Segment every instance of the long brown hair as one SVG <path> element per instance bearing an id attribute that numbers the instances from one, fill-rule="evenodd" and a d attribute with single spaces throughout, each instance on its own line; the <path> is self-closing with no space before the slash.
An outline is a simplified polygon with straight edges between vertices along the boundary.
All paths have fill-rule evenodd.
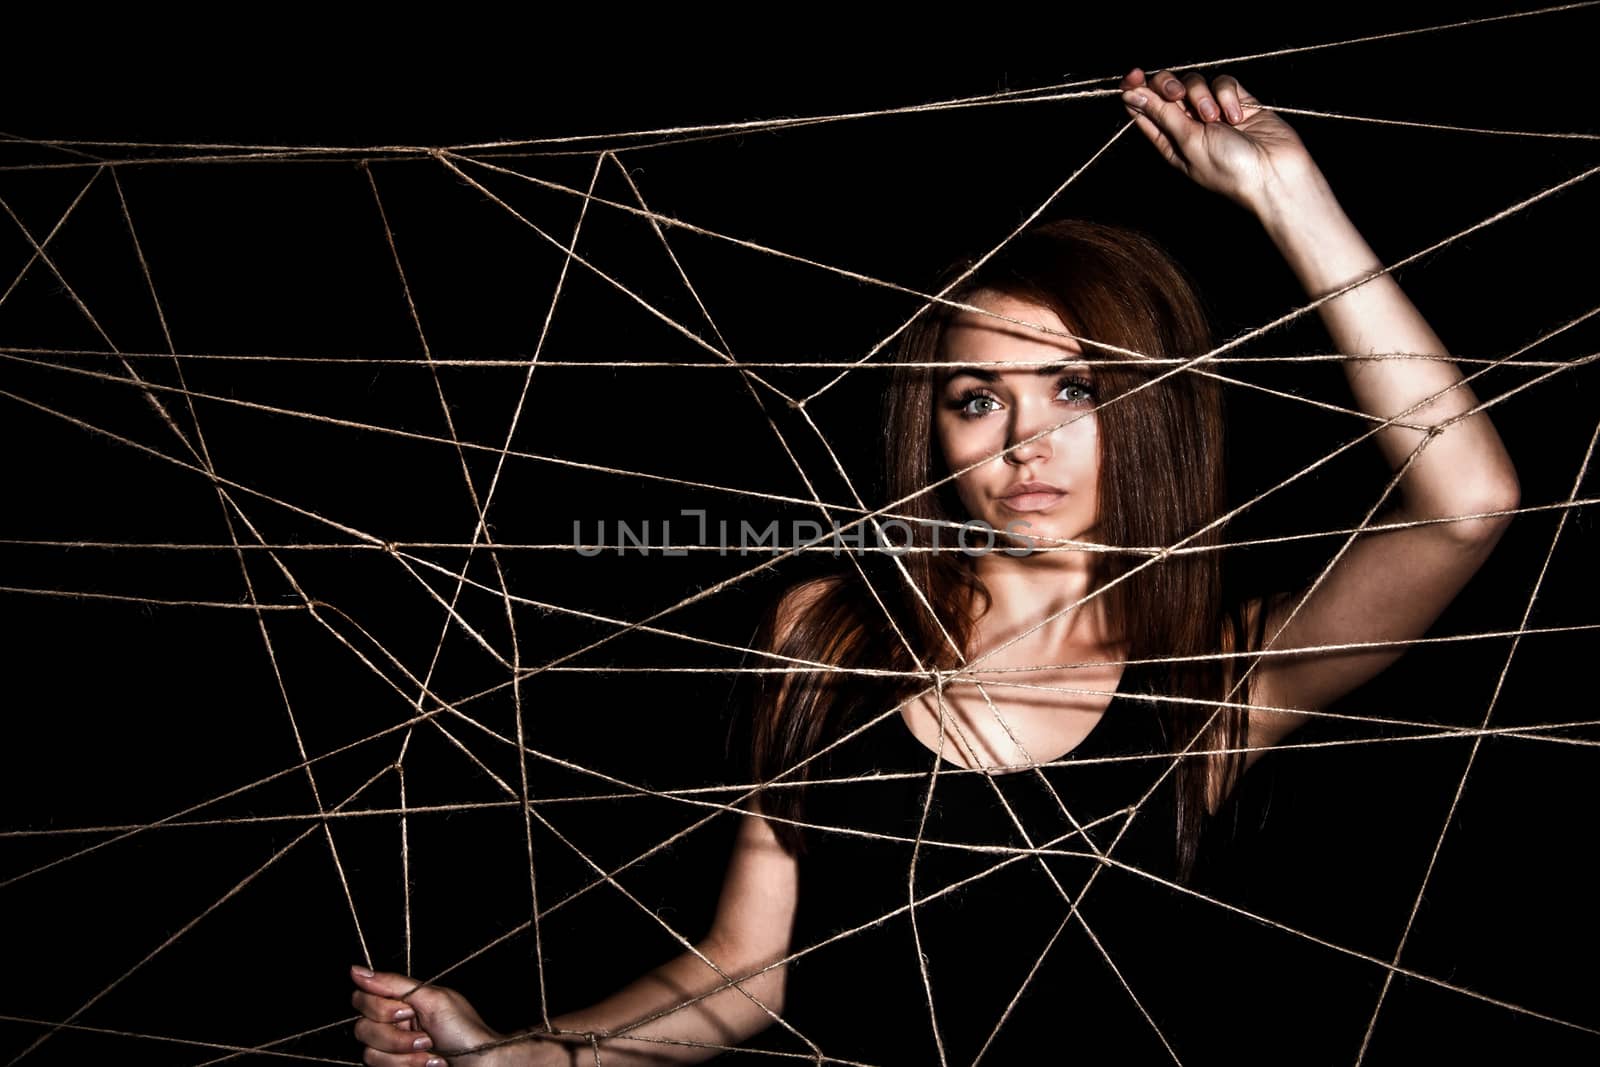
<path id="1" fill-rule="evenodd" d="M 1163 359 L 1195 357 L 1211 349 L 1210 329 L 1199 296 L 1184 270 L 1151 238 L 1124 227 L 1067 218 L 1031 227 L 974 270 L 975 257 L 952 264 L 935 289 L 951 301 L 968 302 L 981 289 L 1049 307 L 1084 344 L 1084 358 L 1097 362 L 1100 541 L 1107 546 L 1184 546 L 1203 549 L 1147 561 L 1147 554 L 1113 551 L 1092 553 L 1090 590 L 1104 599 L 1107 620 L 1133 660 L 1170 660 L 1152 666 L 1156 692 L 1216 701 L 1229 692 L 1240 668 L 1229 658 L 1173 662 L 1169 659 L 1260 647 L 1261 634 L 1247 634 L 1238 607 L 1223 602 L 1220 525 L 1193 537 L 1226 510 L 1223 396 L 1214 378 L 1182 371 L 1144 389 L 1137 388 L 1171 367 L 1096 348 L 1091 340 Z M 882 553 L 860 557 L 882 604 L 857 580 L 797 582 L 763 619 L 751 647 L 831 666 L 908 672 L 900 677 L 872 678 L 826 671 L 757 675 L 751 742 L 752 770 L 760 783 L 776 778 L 818 750 L 841 712 L 843 692 L 881 712 L 927 687 L 918 671 L 956 668 L 990 599 L 966 552 L 910 552 L 899 558 L 911 580 L 883 567 Z M 891 372 L 883 409 L 884 498 L 911 526 L 914 545 L 931 546 L 934 523 L 960 523 L 967 518 L 936 439 L 936 367 L 902 366 Z M 1180 878 L 1190 877 L 1211 798 L 1227 796 L 1243 769 L 1242 749 L 1247 736 L 1247 709 L 1160 701 L 1159 718 L 1174 753 L 1194 744 L 1176 769 L 1175 857 Z M 930 303 L 905 333 L 895 355 L 897 364 L 938 363 L 942 335 L 956 309 Z M 806 848 L 800 828 L 780 819 L 800 819 L 804 788 L 764 790 L 761 802 L 782 845 L 794 855 Z M 911 649 L 882 621 L 885 607 Z M 809 778 L 804 767 L 784 781 Z"/>

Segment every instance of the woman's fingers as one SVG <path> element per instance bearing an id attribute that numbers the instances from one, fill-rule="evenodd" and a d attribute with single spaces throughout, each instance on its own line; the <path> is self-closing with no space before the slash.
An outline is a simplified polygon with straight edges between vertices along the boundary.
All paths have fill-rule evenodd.
<path id="1" fill-rule="evenodd" d="M 362 1018 L 355 1023 L 353 1030 L 355 1038 L 365 1046 L 361 1061 L 371 1067 L 444 1067 L 445 1062 L 432 1051 L 432 1039 L 426 1033 L 405 1029 L 405 1025 Z"/>
<path id="2" fill-rule="evenodd" d="M 1150 83 L 1158 92 L 1158 103 L 1173 103 L 1186 117 L 1196 118 L 1198 113 L 1191 109 L 1187 99 L 1188 89 L 1184 81 L 1171 71 L 1163 69 L 1150 78 Z"/>
<path id="3" fill-rule="evenodd" d="M 380 1022 L 393 1023 L 403 1030 L 416 1030 L 415 1008 L 394 994 L 407 994 L 419 984 L 405 975 L 388 972 L 372 972 L 363 967 L 353 966 L 350 972 L 360 988 L 352 993 L 352 1004 L 364 1017 Z"/>
<path id="4" fill-rule="evenodd" d="M 428 1052 L 394 1053 L 386 1053 L 368 1047 L 362 1055 L 362 1062 L 370 1067 L 444 1067 L 446 1061 Z"/>
<path id="5" fill-rule="evenodd" d="M 1120 87 L 1125 97 L 1128 92 L 1144 88 L 1146 84 L 1146 79 L 1143 71 L 1139 68 L 1135 68 L 1123 77 Z M 1125 98 L 1124 107 L 1129 117 L 1140 120 L 1140 112 L 1128 104 Z M 1146 120 L 1145 125 L 1149 125 Z"/>
<path id="6" fill-rule="evenodd" d="M 404 1030 L 394 1025 L 363 1018 L 357 1021 L 353 1028 L 355 1037 L 370 1048 L 389 1053 L 407 1053 L 415 1051 L 425 1051 L 432 1048 L 432 1040 L 427 1034 L 412 1030 Z"/>
<path id="7" fill-rule="evenodd" d="M 1242 88 L 1234 77 L 1223 75 L 1209 83 L 1201 72 L 1191 71 L 1180 75 L 1163 69 L 1148 79 L 1148 84 L 1155 89 L 1160 100 L 1178 103 L 1189 116 L 1203 122 L 1227 121 L 1236 124 L 1245 118 L 1242 105 L 1256 102 Z M 1134 88 L 1125 77 L 1123 90 Z"/>
<path id="8" fill-rule="evenodd" d="M 1136 70 L 1123 79 L 1122 98 L 1141 132 L 1170 164 L 1205 188 L 1258 213 L 1271 181 L 1314 165 L 1298 136 L 1232 76 L 1220 75 L 1210 82 L 1202 73 L 1161 70 L 1146 78 Z"/>
<path id="9" fill-rule="evenodd" d="M 351 966 L 351 976 L 356 985 L 363 991 L 381 999 L 397 1002 L 399 1007 L 406 1007 L 406 999 L 426 985 L 406 975 L 393 972 L 371 971 L 361 966 Z"/>
<path id="10" fill-rule="evenodd" d="M 414 1018 L 416 1012 L 405 1001 L 388 998 L 357 989 L 352 995 L 352 1004 L 358 1012 L 366 1018 L 376 1021 L 397 1023 L 406 1022 Z"/>
<path id="11" fill-rule="evenodd" d="M 1123 91 L 1123 102 L 1136 113 L 1136 121 L 1141 130 L 1170 164 L 1187 172 L 1188 163 L 1185 157 L 1192 138 L 1201 128 L 1189 115 L 1180 101 L 1165 99 L 1148 88 Z M 1162 83 L 1153 79 L 1152 84 L 1158 86 Z"/>
<path id="12" fill-rule="evenodd" d="M 426 984 L 403 974 L 392 972 L 374 971 L 358 965 L 353 965 L 350 970 L 351 977 L 357 985 L 365 990 L 398 999 L 406 996 Z"/>
<path id="13" fill-rule="evenodd" d="M 1187 169 L 1188 156 L 1198 143 L 1194 140 L 1209 123 L 1239 124 L 1248 117 L 1244 106 L 1259 103 L 1232 76 L 1222 75 L 1211 83 L 1197 70 L 1179 74 L 1163 69 L 1148 77 L 1136 67 L 1123 79 L 1121 87 L 1125 106 L 1146 136 L 1170 163 L 1182 169 Z"/>
<path id="14" fill-rule="evenodd" d="M 1247 116 L 1243 105 L 1256 105 L 1260 102 L 1240 84 L 1237 79 L 1229 75 L 1221 75 L 1213 82 L 1213 89 L 1229 121 L 1236 124 Z"/>
<path id="15" fill-rule="evenodd" d="M 1197 72 L 1189 72 L 1182 77 L 1190 106 L 1203 122 L 1214 122 L 1222 119 L 1222 112 L 1205 77 Z"/>
<path id="16" fill-rule="evenodd" d="M 1183 83 L 1173 72 L 1164 69 L 1159 71 L 1149 79 L 1150 83 L 1164 100 L 1174 101 L 1181 99 L 1185 91 Z"/>
<path id="17" fill-rule="evenodd" d="M 406 975 L 392 972 L 376 972 L 359 965 L 351 968 L 351 977 L 358 987 L 352 995 L 352 1003 L 361 1015 L 353 1027 L 355 1037 L 365 1045 L 362 1061 L 370 1067 L 445 1067 L 445 1061 L 432 1051 L 432 1037 L 419 1028 L 416 1009 L 404 999 L 423 989 L 429 997 L 450 996 L 450 991 L 439 987 L 430 987 Z"/>
<path id="18" fill-rule="evenodd" d="M 1213 84 L 1212 89 L 1226 121 L 1233 124 L 1240 122 L 1244 118 L 1240 98 L 1240 90 L 1237 80 L 1226 74 L 1217 78 Z"/>

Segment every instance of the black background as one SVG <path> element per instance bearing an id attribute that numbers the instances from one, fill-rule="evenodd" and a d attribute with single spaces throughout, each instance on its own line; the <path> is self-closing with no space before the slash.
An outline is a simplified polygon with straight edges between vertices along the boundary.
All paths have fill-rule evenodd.
<path id="1" fill-rule="evenodd" d="M 357 543 L 317 515 L 394 543 L 470 541 L 474 515 L 453 447 L 250 409 L 231 399 L 448 439 L 432 375 L 410 361 L 422 354 L 361 160 L 377 183 L 434 358 L 524 360 L 534 352 L 563 259 L 552 242 L 571 238 L 579 198 L 464 164 L 527 223 L 428 157 L 388 150 L 867 111 L 1086 79 L 1105 89 L 1131 65 L 1154 69 L 1429 25 L 1422 14 L 1341 8 L 1298 22 L 1232 8 L 1042 22 L 977 12 L 933 35 L 798 12 L 767 27 L 560 24 L 530 36 L 493 24 L 341 26 L 282 15 L 198 29 L 194 47 L 147 23 L 40 34 L 4 75 L 13 137 L 137 143 L 74 148 L 113 161 L 178 352 L 309 357 L 298 361 L 183 360 L 199 426 L 219 475 L 304 511 L 234 488 L 238 538 L 283 546 Z M 302 770 L 212 802 L 312 757 L 406 722 L 439 639 L 452 584 L 438 571 L 361 546 L 245 553 L 260 603 L 328 607 L 263 615 L 277 670 L 252 612 L 8 594 L 6 828 L 14 831 L 283 816 L 279 821 L 156 828 L 115 842 L 110 832 L 5 837 L 6 1015 L 0 1038 L 10 1057 L 109 987 L 76 1024 L 248 1047 L 339 1020 L 351 961 L 433 976 L 529 919 L 526 841 L 514 806 L 409 818 L 412 956 L 406 958 L 399 818 L 382 815 L 331 820 L 345 885 Z M 610 138 L 653 211 L 916 290 L 956 253 L 1006 234 L 1116 131 L 1124 115 L 1112 96 L 861 119 L 668 143 Z M 123 353 L 163 353 L 166 345 L 108 172 L 99 174 L 48 250 L 62 277 L 35 263 L 0 306 L 7 539 L 228 545 L 226 513 L 204 477 L 105 435 L 193 462 L 135 388 L 73 371 L 128 377 L 73 295 Z M 1391 959 L 1470 753 L 1471 738 L 1359 743 L 1425 731 L 1333 719 L 1312 724 L 1250 774 L 1232 841 L 1219 837 L 1208 892 L 1356 954 Z M 1482 742 L 1401 963 L 1456 986 L 1581 1027 L 1599 1026 L 1587 875 L 1593 768 L 1588 729 Z M 615 797 L 540 805 L 560 835 L 609 871 L 710 812 L 628 792 L 726 783 L 727 674 L 549 672 L 521 685 L 531 787 L 540 798 L 614 792 L 561 760 L 617 777 Z M 1269 103 L 1470 126 L 1594 133 L 1582 64 L 1597 21 L 1591 9 L 1222 66 Z M 806 493 L 747 389 L 729 371 L 550 367 L 536 371 L 512 446 L 521 452 L 793 497 Z M 1485 136 L 1290 116 L 1377 254 L 1391 263 L 1584 171 L 1593 142 Z M 1400 281 L 1456 355 L 1500 357 L 1585 312 L 1592 302 L 1592 189 L 1586 181 L 1404 268 Z M 1382 967 L 1216 910 L 1217 975 L 1236 1003 L 1208 1034 L 1169 1034 L 1186 1061 L 1354 1062 L 1378 997 Z M 1294 308 L 1304 298 L 1251 217 L 1183 180 L 1130 130 L 1050 207 L 1147 229 L 1198 276 L 1221 340 Z M 855 360 L 915 309 L 915 298 L 680 231 L 669 239 L 729 347 L 745 361 Z M 1583 666 L 1595 643 L 1582 632 L 1524 637 L 1496 638 L 1420 647 L 1331 711 L 1416 723 L 1505 726 L 1588 719 Z M 573 611 L 636 621 L 764 562 L 755 557 L 578 556 L 568 549 L 501 553 L 511 592 L 565 610 L 516 609 L 521 663 L 546 664 L 616 632 Z M 692 507 L 733 523 L 817 518 L 815 509 L 514 457 L 501 471 L 489 523 L 500 544 L 570 544 L 574 522 L 663 520 Z M 505 742 L 517 729 L 509 690 L 462 702 L 508 673 L 456 627 L 429 684 L 464 716 L 418 728 L 405 753 L 409 805 L 505 801 L 519 774 Z M 1524 514 L 1431 635 L 1515 629 L 1540 584 L 1532 627 L 1590 624 L 1594 520 L 1575 508 L 1545 569 L 1561 510 Z M 1550 1063 L 1593 1059 L 1595 1035 L 1416 980 L 1397 977 L 1378 1017 L 1366 1063 L 1515 1045 Z M 6 587 L 247 603 L 233 551 L 7 545 L 0 551 Z M 553 1012 L 583 1006 L 678 951 L 653 918 L 614 890 L 598 888 L 547 916 L 542 951 Z M 1594 431 L 1594 371 L 1579 366 L 1494 408 L 1530 508 L 1567 499 Z M 574 264 L 539 356 L 545 361 L 716 361 L 589 270 Z M 1236 499 L 1279 483 L 1352 436 L 1355 421 L 1245 388 L 1229 392 Z M 723 814 L 619 876 L 636 900 L 690 939 L 709 921 L 732 826 Z M 1382 458 L 1369 445 L 1274 494 L 1230 528 L 1241 541 L 1354 523 L 1384 484 Z M 596 204 L 584 220 L 578 253 L 703 338 L 714 336 L 641 219 Z M 59 148 L 0 144 L 0 198 L 41 239 L 94 174 L 92 162 Z M 524 931 L 447 974 L 502 1030 L 535 1021 L 535 944 Z M 740 647 L 778 585 L 833 561 L 786 561 L 658 621 L 673 632 Z M 401 728 L 313 763 L 320 802 L 359 810 L 397 805 Z M 863 496 L 874 501 L 876 373 L 861 369 L 813 405 L 813 416 Z M 525 367 L 440 370 L 457 434 L 486 447 L 505 440 Z M 218 1049 L 63 1030 L 23 1062 L 207 1062 Z M 635 632 L 563 662 L 585 668 L 736 667 L 729 649 Z M 1237 581 L 1286 588 L 1313 575 L 1339 541 L 1317 538 L 1232 556 Z M 1247 381 L 1340 404 L 1349 398 L 1337 367 L 1262 363 L 1229 368 Z M 827 501 L 850 497 L 811 430 L 765 393 L 764 405 Z M 593 875 L 571 849 L 535 823 L 541 907 L 562 899 Z M 463 153 L 581 190 L 594 172 L 593 143 L 587 155 Z M 216 162 L 235 152 L 141 147 L 157 143 L 375 147 L 309 159 Z M 460 613 L 499 652 L 511 646 L 500 599 L 469 586 Z M 1327 349 L 1309 316 L 1247 345 L 1260 357 Z M 10 284 L 31 253 L 16 223 L 0 219 L 0 282 Z M 1594 350 L 1594 327 L 1580 324 L 1527 356 L 1572 360 Z M 283 1046 L 297 1053 L 355 1058 L 342 1024 Z M 1107 1049 L 1136 1062 L 1159 1049 L 1149 1034 L 1103 1034 Z M 796 395 L 820 387 L 831 371 L 773 370 L 769 380 Z M 1512 367 L 1479 378 L 1478 396 L 1499 395 L 1540 373 Z M 131 355 L 145 381 L 177 387 L 173 360 Z M 480 495 L 494 478 L 495 456 L 480 448 L 465 459 Z M 605 163 L 596 195 L 632 203 L 620 170 Z M 416 547 L 411 556 L 459 570 L 463 551 Z M 162 398 L 192 440 L 195 421 L 179 393 Z M 496 589 L 496 569 L 477 552 L 468 577 Z"/>

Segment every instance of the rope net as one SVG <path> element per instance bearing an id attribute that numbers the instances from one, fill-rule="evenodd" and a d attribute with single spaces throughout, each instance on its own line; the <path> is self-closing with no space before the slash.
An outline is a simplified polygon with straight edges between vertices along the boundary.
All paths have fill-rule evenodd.
<path id="1" fill-rule="evenodd" d="M 3 144 L 0 340 L 12 457 L 3 583 L 11 626 L 12 773 L 6 780 L 7 1062 L 353 1060 L 343 965 L 354 959 L 460 989 L 502 1030 L 578 1009 L 699 942 L 710 920 L 741 805 L 772 782 L 732 780 L 724 746 L 736 683 L 762 673 L 815 671 L 747 647 L 758 611 L 796 576 L 852 564 L 827 534 L 897 517 L 877 490 L 871 421 L 903 326 L 933 299 L 927 269 L 977 241 L 997 249 L 1031 220 L 1067 214 L 1133 223 L 1195 270 L 1223 343 L 1171 373 L 1213 373 L 1227 384 L 1232 457 L 1224 566 L 1239 589 L 1312 589 L 1347 544 L 1379 528 L 1394 483 L 1314 313 L 1253 223 L 1164 169 L 1117 106 L 1117 74 L 781 117 L 425 147 L 22 138 Z M 1597 929 L 1573 863 L 1587 838 L 1595 725 L 1575 670 L 1592 648 L 1593 286 L 1547 258 L 1586 232 L 1596 135 L 1569 86 L 1531 108 L 1392 93 L 1395 73 L 1355 97 L 1318 90 L 1329 71 L 1407 69 L 1426 42 L 1529 70 L 1595 22 L 1591 4 L 1363 34 L 1237 54 L 1220 47 L 1171 66 L 1238 76 L 1301 132 L 1375 248 L 1445 341 L 1517 461 L 1523 500 L 1499 549 L 1437 623 L 1389 670 L 1312 719 L 1247 774 L 1198 883 L 1184 887 L 1090 846 L 1108 884 L 1141 883 L 1205 934 L 1158 976 L 1095 938 L 1095 881 L 1062 887 L 1049 929 L 1012 928 L 1003 914 L 971 917 L 1048 955 L 1060 929 L 1085 932 L 1072 974 L 1126 1014 L 1064 1025 L 1061 1040 L 1151 1062 L 1208 1062 L 1218 1051 L 1300 1062 L 1381 1062 L 1496 1040 L 1589 1058 L 1600 1035 L 1592 982 L 1562 980 L 1560 962 L 1594 950 Z M 760 1059 L 857 1062 L 777 1014 L 757 1039 L 703 1046 Z M 789 956 L 814 974 L 858 965 L 845 929 Z M 983 874 L 1070 848 L 1031 833 L 984 856 Z M 911 960 L 932 1041 L 959 1011 Z M 872 924 L 904 924 L 944 886 L 917 880 L 917 896 Z M 1227 1018 L 1167 1007 L 1211 985 Z M 738 541 L 777 524 L 779 546 Z M 646 1017 L 619 1032 L 656 1043 Z M 875 834 L 823 821 L 807 832 Z"/>

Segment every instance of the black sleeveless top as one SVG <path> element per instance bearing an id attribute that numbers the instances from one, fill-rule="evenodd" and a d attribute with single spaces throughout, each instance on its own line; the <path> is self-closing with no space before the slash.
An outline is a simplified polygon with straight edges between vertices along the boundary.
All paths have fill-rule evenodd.
<path id="1" fill-rule="evenodd" d="M 1174 1017 L 1170 956 L 1183 951 L 1181 899 L 1161 883 L 1098 861 L 1096 851 L 1163 879 L 1173 880 L 1174 773 L 1155 785 L 1171 765 L 1155 702 L 1148 700 L 1150 667 L 1132 664 L 1091 732 L 1065 756 L 1040 768 L 986 775 L 943 760 L 916 738 L 896 710 L 818 759 L 804 798 L 806 850 L 800 858 L 798 907 L 792 942 L 785 1020 L 830 1057 L 872 1063 L 939 1064 L 933 1020 L 937 1019 L 946 1064 L 1033 1062 L 1039 1056 L 1070 1058 L 1105 1047 L 1125 1063 L 1169 1057 L 1146 1015 Z M 809 1053 L 811 1048 L 777 1023 L 745 1046 Z M 912 857 L 930 781 L 935 785 L 915 864 L 916 935 L 910 908 Z M 1081 896 L 1081 912 L 1104 954 L 1068 910 Z M 881 707 L 847 722 L 839 737 L 884 711 Z M 918 934 L 932 996 L 918 966 Z M 862 775 L 890 775 L 873 781 L 834 781 Z M 1016 850 L 1046 849 L 1039 857 Z"/>

